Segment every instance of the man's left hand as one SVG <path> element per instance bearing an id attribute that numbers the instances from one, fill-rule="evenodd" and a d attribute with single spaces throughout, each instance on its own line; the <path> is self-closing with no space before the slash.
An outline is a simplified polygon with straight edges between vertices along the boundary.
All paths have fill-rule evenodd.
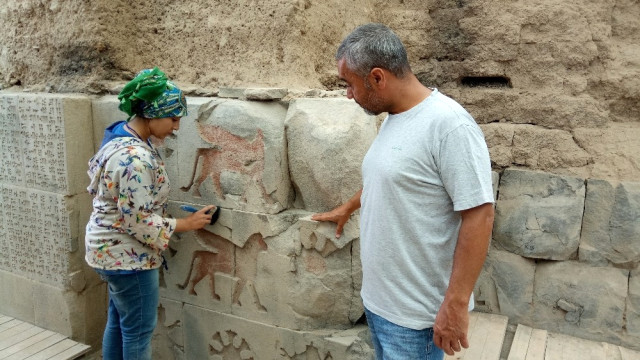
<path id="1" fill-rule="evenodd" d="M 442 349 L 446 354 L 451 355 L 462 350 L 461 348 L 468 348 L 469 346 L 467 335 L 469 323 L 469 315 L 467 305 L 462 304 L 455 305 L 445 299 L 436 317 L 434 325 L 434 341 L 435 345 Z"/>

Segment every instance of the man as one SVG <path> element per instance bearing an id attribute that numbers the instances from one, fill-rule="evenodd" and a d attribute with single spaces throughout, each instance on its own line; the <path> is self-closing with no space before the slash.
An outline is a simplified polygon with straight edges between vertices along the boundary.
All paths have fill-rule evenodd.
<path id="1" fill-rule="evenodd" d="M 368 24 L 356 28 L 341 44 L 336 55 L 339 76 L 347 83 L 347 97 L 354 100 L 370 114 L 389 113 L 362 163 L 363 188 L 344 204 L 329 212 L 313 215 L 314 220 L 336 222 L 338 237 L 350 215 L 360 207 L 361 254 L 363 277 L 361 293 L 377 359 L 442 359 L 445 352 L 450 355 L 467 347 L 468 313 L 473 307 L 472 291 L 486 256 L 493 219 L 493 196 L 489 155 L 483 134 L 471 116 L 459 104 L 434 89 L 424 87 L 412 73 L 402 41 L 388 28 L 380 24 Z"/>

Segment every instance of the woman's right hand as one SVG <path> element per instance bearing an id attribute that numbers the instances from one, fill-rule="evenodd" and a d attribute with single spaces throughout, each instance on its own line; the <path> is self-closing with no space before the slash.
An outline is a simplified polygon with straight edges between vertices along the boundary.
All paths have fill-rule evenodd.
<path id="1" fill-rule="evenodd" d="M 208 205 L 199 210 L 184 218 L 177 219 L 175 232 L 181 232 L 200 229 L 210 224 L 212 216 L 216 209 L 216 205 Z"/>

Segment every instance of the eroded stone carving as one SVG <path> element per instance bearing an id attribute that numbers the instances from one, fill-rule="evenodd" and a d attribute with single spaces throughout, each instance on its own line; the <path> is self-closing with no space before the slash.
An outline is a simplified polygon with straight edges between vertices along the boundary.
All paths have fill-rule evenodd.
<path id="1" fill-rule="evenodd" d="M 208 276 L 212 297 L 216 300 L 220 300 L 220 296 L 215 291 L 215 273 L 224 273 L 235 277 L 236 281 L 232 295 L 232 304 L 243 306 L 240 300 L 240 295 L 245 288 L 249 291 L 255 307 L 261 311 L 266 311 L 260 301 L 254 285 L 257 274 L 257 262 L 258 253 L 267 250 L 267 245 L 260 234 L 255 234 L 249 238 L 242 248 L 238 247 L 228 240 L 205 229 L 195 230 L 197 242 L 205 249 L 194 251 L 188 273 L 183 283 L 177 284 L 180 289 L 187 289 L 191 295 L 198 295 L 195 289 L 196 285 Z"/>
<path id="2" fill-rule="evenodd" d="M 264 186 L 263 181 L 265 158 L 265 151 L 264 136 L 261 129 L 257 129 L 255 137 L 250 141 L 219 126 L 204 124 L 207 119 L 219 104 L 210 104 L 208 108 L 201 112 L 196 122 L 199 136 L 213 147 L 198 148 L 196 152 L 190 182 L 180 189 L 186 192 L 193 190 L 193 195 L 201 198 L 200 187 L 207 178 L 212 178 L 216 195 L 222 199 L 226 198 L 221 181 L 222 174 L 227 171 L 246 176 L 259 188 L 264 199 L 268 203 L 273 203 Z M 243 201 L 247 202 L 245 191 L 239 191 Z M 197 173 L 199 161 L 201 163 L 200 174 Z"/>

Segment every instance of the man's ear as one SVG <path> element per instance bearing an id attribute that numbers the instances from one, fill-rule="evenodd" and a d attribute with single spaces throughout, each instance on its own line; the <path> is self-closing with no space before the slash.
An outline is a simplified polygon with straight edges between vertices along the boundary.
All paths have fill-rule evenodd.
<path id="1" fill-rule="evenodd" d="M 375 67 L 369 73 L 372 85 L 380 89 L 384 89 L 386 86 L 387 79 L 387 75 L 383 69 L 381 68 Z"/>

